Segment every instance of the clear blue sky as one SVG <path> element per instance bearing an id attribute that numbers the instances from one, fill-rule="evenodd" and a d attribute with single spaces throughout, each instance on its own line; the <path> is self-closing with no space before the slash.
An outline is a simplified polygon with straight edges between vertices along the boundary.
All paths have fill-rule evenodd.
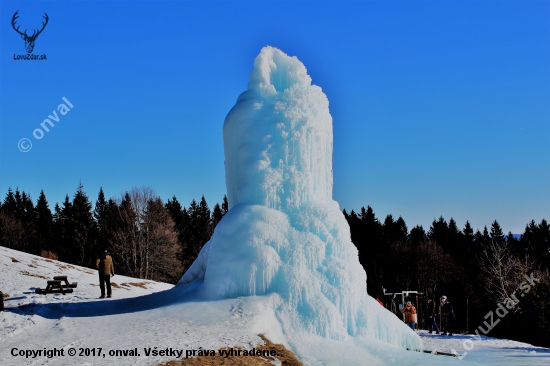
<path id="1" fill-rule="evenodd" d="M 264 45 L 271 45 L 301 59 L 313 80 L 327 94 L 334 123 L 334 197 L 347 211 L 370 205 L 382 221 L 387 214 L 402 215 L 410 229 L 420 223 L 427 230 L 435 217 L 454 218 L 461 229 L 468 219 L 475 230 L 498 220 L 505 232 L 521 233 L 530 220 L 550 219 L 550 1 L 381 1 L 349 2 L 197 1 L 1 1 L 0 8 L 0 196 L 3 200 L 9 186 L 28 192 L 35 201 L 43 188 L 52 208 L 68 194 L 72 197 L 80 180 L 93 203 L 101 186 L 108 197 L 116 197 L 133 186 L 151 185 L 165 201 L 175 194 L 183 205 L 204 195 L 212 206 L 226 194 L 222 134 L 223 119 L 247 85 L 254 59 Z M 40 28 L 44 11 L 49 15 L 49 22 L 36 41 L 34 55 L 47 54 L 47 61 L 14 60 L 14 55 L 26 54 L 24 42 L 11 26 L 11 18 L 18 9 L 20 30 Z M 62 101 L 64 96 L 75 106 L 38 141 L 32 133 Z M 25 154 L 18 149 L 18 140 L 29 137 L 34 146 Z"/>

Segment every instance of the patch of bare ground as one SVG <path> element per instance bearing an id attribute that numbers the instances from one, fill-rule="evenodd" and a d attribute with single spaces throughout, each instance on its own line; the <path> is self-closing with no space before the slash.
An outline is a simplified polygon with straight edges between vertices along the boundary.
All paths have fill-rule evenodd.
<path id="1" fill-rule="evenodd" d="M 32 264 L 28 264 L 29 267 L 34 268 L 38 268 L 36 265 Z"/>
<path id="2" fill-rule="evenodd" d="M 58 258 L 57 254 L 52 252 L 48 250 L 42 250 L 40 256 L 45 258 L 57 260 Z"/>
<path id="3" fill-rule="evenodd" d="M 116 283 L 112 282 L 111 281 L 111 285 L 115 286 L 114 287 L 127 290 L 130 290 L 130 285 L 126 283 L 121 283 L 120 285 L 116 284 L 116 286 L 113 285 Z"/>
<path id="4" fill-rule="evenodd" d="M 255 356 L 243 355 L 244 350 L 237 347 L 233 348 L 232 356 L 229 348 L 223 348 L 216 351 L 216 356 L 198 356 L 195 358 L 191 358 L 174 361 L 170 361 L 166 363 L 160 364 L 157 366 L 178 366 L 182 365 L 189 366 L 271 366 L 275 364 L 279 364 L 285 366 L 304 366 L 294 354 L 281 344 L 274 344 L 262 335 L 259 335 L 266 344 L 257 346 L 255 351 L 260 351 L 261 356 Z M 241 355 L 234 355 L 236 353 Z"/>
<path id="5" fill-rule="evenodd" d="M 2 294 L 2 296 L 4 300 L 10 297 L 10 295 L 8 294 Z"/>
<path id="6" fill-rule="evenodd" d="M 129 283 L 123 283 L 120 285 L 125 286 L 130 286 L 140 287 L 144 289 L 148 289 L 147 288 L 146 286 L 147 282 L 131 282 Z"/>
<path id="7" fill-rule="evenodd" d="M 25 271 L 20 271 L 20 273 L 27 276 L 31 276 L 44 279 L 47 279 L 47 277 L 37 274 L 35 274 Z"/>
<path id="8" fill-rule="evenodd" d="M 12 262 L 16 263 L 20 261 L 12 257 L 11 258 Z"/>

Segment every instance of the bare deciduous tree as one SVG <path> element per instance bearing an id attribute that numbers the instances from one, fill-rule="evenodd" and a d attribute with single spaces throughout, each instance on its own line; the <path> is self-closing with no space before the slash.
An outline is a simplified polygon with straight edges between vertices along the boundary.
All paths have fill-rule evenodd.
<path id="1" fill-rule="evenodd" d="M 486 291 L 489 297 L 495 302 L 499 302 L 508 297 L 517 289 L 521 280 L 521 274 L 524 269 L 520 262 L 515 256 L 510 253 L 509 249 L 505 243 L 501 243 L 491 240 L 484 245 L 483 249 L 478 257 L 478 262 L 480 266 L 480 275 Z"/>
<path id="2" fill-rule="evenodd" d="M 164 206 L 161 199 L 155 193 L 151 187 L 134 187 L 130 192 L 126 192 L 117 206 L 116 221 L 110 242 L 114 257 L 118 265 L 122 267 L 122 271 L 130 276 L 161 281 L 175 281 L 181 274 L 181 265 L 177 259 L 179 247 L 173 221 Z"/>
<path id="3" fill-rule="evenodd" d="M 21 220 L 17 218 L 12 214 L 0 212 L 0 228 L 2 232 L 4 244 L 9 248 L 22 251 L 26 250 L 25 237 L 25 233 L 24 226 Z"/>

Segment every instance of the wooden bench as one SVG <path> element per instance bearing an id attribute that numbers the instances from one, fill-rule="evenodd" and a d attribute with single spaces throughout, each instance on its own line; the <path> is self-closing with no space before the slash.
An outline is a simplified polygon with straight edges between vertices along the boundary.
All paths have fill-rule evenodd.
<path id="1" fill-rule="evenodd" d="M 64 288 L 61 284 L 61 280 L 48 280 L 46 289 L 37 289 L 34 291 L 38 294 L 60 293 L 64 294 L 73 292 L 73 288 Z"/>
<path id="2" fill-rule="evenodd" d="M 64 285 L 63 283 L 62 286 L 64 288 L 76 288 L 77 286 L 77 282 L 69 283 L 69 282 L 66 275 L 64 276 L 54 276 L 53 279 L 54 280 L 64 281 Z"/>

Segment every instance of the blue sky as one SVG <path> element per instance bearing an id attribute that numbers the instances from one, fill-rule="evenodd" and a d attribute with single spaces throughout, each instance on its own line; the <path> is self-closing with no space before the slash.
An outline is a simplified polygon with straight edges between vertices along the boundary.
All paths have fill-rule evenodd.
<path id="1" fill-rule="evenodd" d="M 475 230 L 498 220 L 505 232 L 521 233 L 530 220 L 550 219 L 550 1 L 367 1 L 363 2 L 185 1 L 1 1 L 0 8 L 0 196 L 3 200 L 9 186 L 28 192 L 35 201 L 43 188 L 51 206 L 74 194 L 80 180 L 93 203 L 101 186 L 108 197 L 116 197 L 133 186 L 151 185 L 165 201 L 175 194 L 183 205 L 204 195 L 212 207 L 226 193 L 222 133 L 223 119 L 247 85 L 254 59 L 264 45 L 272 45 L 303 61 L 314 82 L 327 94 L 334 123 L 334 197 L 347 211 L 370 205 L 382 221 L 387 214 L 402 215 L 410 228 L 420 223 L 426 230 L 437 217 L 454 218 L 461 229 L 468 219 Z M 26 54 L 23 40 L 11 27 L 11 18 L 18 9 L 20 30 L 40 28 L 45 11 L 50 21 L 36 40 L 34 55 L 47 54 L 47 61 L 14 60 L 14 55 Z M 74 107 L 37 141 L 32 133 L 62 102 L 64 96 Z M 32 140 L 32 149 L 24 154 L 17 147 L 21 138 Z"/>

